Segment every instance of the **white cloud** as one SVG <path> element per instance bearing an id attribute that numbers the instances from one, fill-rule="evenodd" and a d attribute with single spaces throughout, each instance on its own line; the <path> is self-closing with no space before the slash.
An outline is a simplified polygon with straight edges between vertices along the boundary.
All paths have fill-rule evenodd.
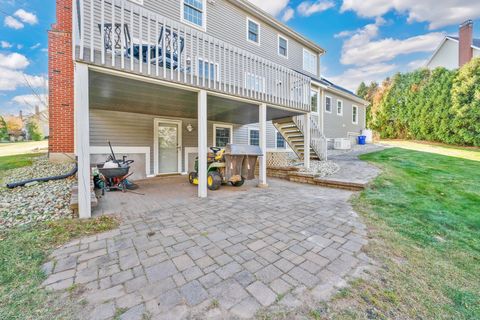
<path id="1" fill-rule="evenodd" d="M 19 18 L 22 22 L 32 25 L 38 24 L 38 20 L 37 16 L 33 13 L 26 11 L 23 9 L 18 9 L 14 14 L 15 17 Z"/>
<path id="2" fill-rule="evenodd" d="M 327 10 L 335 6 L 334 2 L 329 0 L 318 0 L 316 1 L 303 1 L 297 8 L 297 10 L 301 16 L 310 16 L 313 14 Z"/>
<path id="3" fill-rule="evenodd" d="M 36 43 L 36 44 L 30 47 L 30 49 L 34 50 L 35 49 L 39 48 L 41 45 L 41 43 Z"/>
<path id="4" fill-rule="evenodd" d="M 287 22 L 293 18 L 295 13 L 295 10 L 289 7 L 284 11 L 282 18 L 282 21 Z"/>
<path id="5" fill-rule="evenodd" d="M 0 52 L 0 67 L 11 69 L 23 69 L 27 67 L 30 64 L 28 60 L 24 55 L 17 53 L 5 54 L 1 54 Z"/>
<path id="6" fill-rule="evenodd" d="M 329 77 L 328 79 L 335 83 L 348 89 L 355 92 L 359 84 L 363 81 L 367 83 L 374 81 L 381 83 L 385 78 L 389 76 L 397 69 L 397 65 L 393 64 L 380 63 L 366 66 L 350 68 L 346 70 L 341 74 L 334 76 Z"/>
<path id="7" fill-rule="evenodd" d="M 386 38 L 377 40 L 373 40 L 379 36 L 379 27 L 385 24 L 385 20 L 381 18 L 377 18 L 375 23 L 366 25 L 362 28 L 355 31 L 344 31 L 335 36 L 347 38 L 344 42 L 342 50 L 341 63 L 345 65 L 352 65 L 363 66 L 371 64 L 376 64 L 390 61 L 401 55 L 422 52 L 431 52 L 437 47 L 439 42 L 443 39 L 444 33 L 434 32 L 403 39 Z"/>
<path id="8" fill-rule="evenodd" d="M 8 69 L 0 66 L 0 91 L 13 91 L 21 87 L 27 87 L 29 83 L 33 88 L 46 88 L 48 83 L 46 78 L 43 76 L 30 75 L 23 72 L 24 71 Z"/>
<path id="9" fill-rule="evenodd" d="M 6 41 L 0 41 L 0 47 L 3 49 L 8 49 L 12 47 L 13 45 L 10 43 Z"/>
<path id="10" fill-rule="evenodd" d="M 48 95 L 46 94 L 42 94 L 36 95 L 32 94 L 29 94 L 25 95 L 14 96 L 10 101 L 18 105 L 25 106 L 37 106 L 42 107 L 48 104 Z"/>
<path id="11" fill-rule="evenodd" d="M 341 9 L 342 12 L 350 10 L 354 11 L 359 15 L 363 17 L 376 17 L 381 16 L 392 10 L 402 14 L 408 15 L 408 22 L 428 22 L 431 30 L 450 25 L 460 23 L 468 19 L 474 19 L 480 17 L 480 1 L 470 0 L 411 0 L 344 0 Z"/>
<path id="12" fill-rule="evenodd" d="M 247 0 L 249 1 L 253 4 L 257 6 L 270 14 L 274 16 L 276 16 L 282 12 L 287 6 L 289 4 L 289 0 Z"/>
<path id="13" fill-rule="evenodd" d="M 4 25 L 7 27 L 18 30 L 18 29 L 22 29 L 24 26 L 24 24 L 19 21 L 11 16 L 6 16 L 4 20 Z"/>

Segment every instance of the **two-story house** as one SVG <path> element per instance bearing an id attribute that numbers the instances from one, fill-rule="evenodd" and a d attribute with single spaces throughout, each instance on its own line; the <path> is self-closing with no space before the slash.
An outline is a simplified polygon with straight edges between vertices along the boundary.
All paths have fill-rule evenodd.
<path id="1" fill-rule="evenodd" d="M 57 0 L 57 22 L 49 33 L 50 123 L 49 149 L 51 158 L 60 158 L 66 154 L 76 154 L 78 161 L 79 211 L 81 217 L 90 217 L 90 164 L 103 160 L 109 152 L 108 140 L 114 145 L 117 153 L 135 160 L 135 171 L 138 178 L 189 171 L 195 156 L 199 155 L 199 197 L 207 197 L 206 172 L 208 146 L 223 146 L 228 143 L 255 144 L 261 146 L 259 185 L 266 185 L 266 148 L 291 148 L 309 166 L 310 159 L 324 159 L 326 155 L 326 137 L 348 136 L 348 132 L 359 133 L 364 127 L 366 102 L 320 77 L 320 58 L 324 53 L 323 49 L 245 0 Z"/>

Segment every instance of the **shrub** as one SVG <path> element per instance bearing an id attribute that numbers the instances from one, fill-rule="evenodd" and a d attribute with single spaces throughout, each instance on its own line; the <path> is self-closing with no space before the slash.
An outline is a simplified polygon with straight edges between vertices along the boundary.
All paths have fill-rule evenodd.
<path id="1" fill-rule="evenodd" d="M 34 119 L 30 119 L 27 124 L 26 127 L 27 132 L 30 139 L 30 140 L 39 141 L 43 139 L 43 136 L 40 130 L 39 126 L 38 121 Z"/>

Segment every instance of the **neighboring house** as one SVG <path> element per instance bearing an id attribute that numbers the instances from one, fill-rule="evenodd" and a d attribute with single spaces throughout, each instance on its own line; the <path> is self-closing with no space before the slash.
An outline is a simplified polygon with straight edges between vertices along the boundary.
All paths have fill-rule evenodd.
<path id="1" fill-rule="evenodd" d="M 49 33 L 50 129 L 49 149 L 52 160 L 74 153 L 78 159 L 80 217 L 90 216 L 90 164 L 103 161 L 109 152 L 107 142 L 111 142 L 119 156 L 125 155 L 134 160 L 135 179 L 163 174 L 182 173 L 191 169 L 195 156 L 200 155 L 198 196 L 206 198 L 206 155 L 208 146 L 235 143 L 259 145 L 264 153 L 269 149 L 292 149 L 309 166 L 310 159 L 323 159 L 326 155 L 327 144 L 323 129 L 340 126 L 344 129 L 331 129 L 329 138 L 348 137 L 350 131 L 358 134 L 364 126 L 365 101 L 321 78 L 320 58 L 325 52 L 321 47 L 281 23 L 246 0 L 89 0 L 57 0 L 57 21 Z M 327 96 L 332 103 L 344 98 L 343 112 L 331 120 L 326 108 Z M 260 184 L 266 184 L 266 157 L 260 157 Z"/>
<path id="2" fill-rule="evenodd" d="M 438 67 L 443 67 L 450 70 L 456 69 L 467 63 L 473 58 L 480 57 L 480 39 L 473 38 L 473 22 L 469 20 L 460 25 L 458 36 L 446 36 L 437 48 L 425 66 L 430 69 L 434 69 Z"/>
<path id="3" fill-rule="evenodd" d="M 30 118 L 34 119 L 38 124 L 40 132 L 42 136 L 47 138 L 49 134 L 49 122 L 48 109 L 46 109 L 46 108 L 42 110 L 37 106 L 35 106 L 35 112 L 24 116 L 24 124 L 26 125 L 29 121 Z M 31 137 L 27 137 L 28 140 Z M 26 132 L 26 127 L 25 130 Z"/>

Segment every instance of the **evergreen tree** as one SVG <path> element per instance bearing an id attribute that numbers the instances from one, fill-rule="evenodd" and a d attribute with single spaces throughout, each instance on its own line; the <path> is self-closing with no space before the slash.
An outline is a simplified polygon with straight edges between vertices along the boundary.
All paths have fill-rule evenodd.
<path id="1" fill-rule="evenodd" d="M 8 140 L 9 137 L 8 132 L 7 123 L 3 117 L 1 115 L 0 118 L 0 141 L 4 141 Z"/>

